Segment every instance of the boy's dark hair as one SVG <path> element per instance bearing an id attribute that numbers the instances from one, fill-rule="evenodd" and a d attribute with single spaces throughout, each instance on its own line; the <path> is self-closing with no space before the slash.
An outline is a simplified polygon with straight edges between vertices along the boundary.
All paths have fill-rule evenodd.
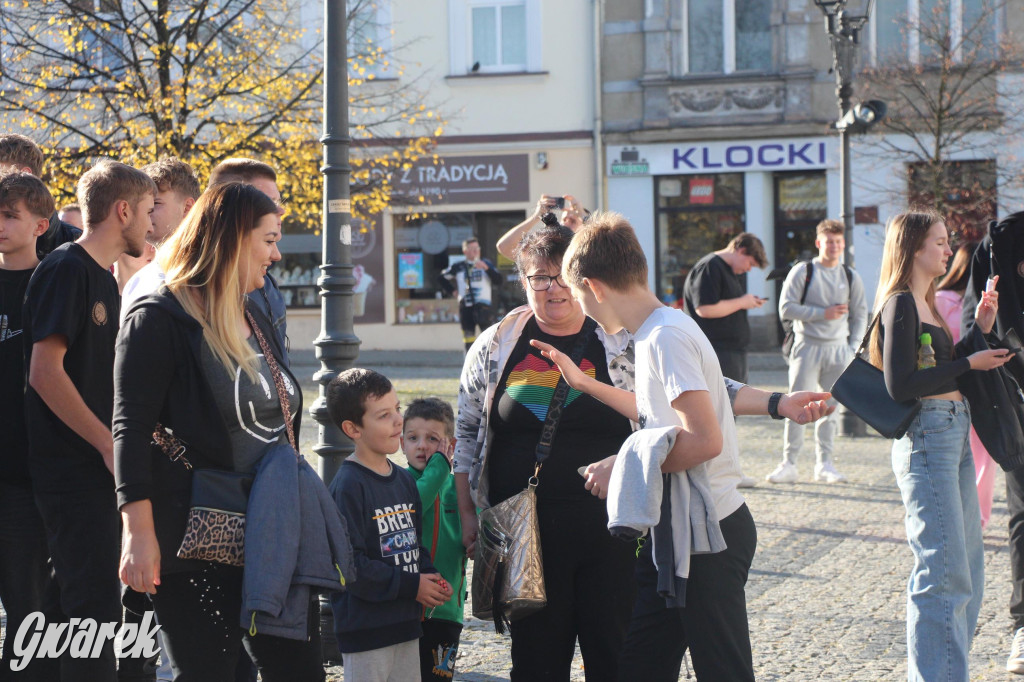
<path id="1" fill-rule="evenodd" d="M 128 165 L 108 159 L 103 159 L 82 175 L 77 183 L 77 197 L 83 213 L 83 217 L 87 227 L 101 222 L 107 218 L 115 202 L 125 200 L 134 208 L 146 193 L 155 194 L 157 185 L 145 173 Z"/>
<path id="2" fill-rule="evenodd" d="M 410 419 L 419 418 L 426 420 L 441 422 L 445 428 L 445 435 L 449 438 L 454 437 L 454 413 L 452 407 L 445 401 L 437 397 L 415 398 L 407 407 L 404 414 L 403 429 Z"/>
<path id="3" fill-rule="evenodd" d="M 277 174 L 273 167 L 265 163 L 253 159 L 241 157 L 236 157 L 224 160 L 212 169 L 209 180 L 209 186 L 231 182 L 251 183 L 253 179 L 264 178 L 276 183 L 277 179 Z"/>
<path id="4" fill-rule="evenodd" d="M 844 223 L 838 220 L 830 219 L 824 219 L 817 224 L 816 229 L 816 237 L 819 237 L 825 234 L 834 234 L 843 235 L 845 231 L 845 227 Z"/>
<path id="5" fill-rule="evenodd" d="M 471 243 L 479 243 L 479 239 L 474 235 L 473 235 L 463 241 L 461 249 L 465 250 Z"/>
<path id="6" fill-rule="evenodd" d="M 742 252 L 754 259 L 758 267 L 763 268 L 767 267 L 768 261 L 763 243 L 756 235 L 748 232 L 744 232 L 735 236 L 728 244 L 727 249 L 734 252 Z"/>
<path id="7" fill-rule="evenodd" d="M 18 134 L 10 133 L 0 135 L 0 164 L 12 164 L 17 165 L 19 170 L 25 167 L 31 169 L 32 175 L 40 177 L 44 160 L 43 152 L 35 142 L 26 136 Z"/>
<path id="8" fill-rule="evenodd" d="M 585 277 L 599 280 L 615 290 L 624 291 L 633 286 L 647 286 L 647 261 L 633 228 L 624 216 L 616 212 L 599 211 L 594 213 L 589 221 L 576 232 L 565 254 L 562 269 L 567 283 L 581 289 Z"/>
<path id="9" fill-rule="evenodd" d="M 351 368 L 341 373 L 329 383 L 326 392 L 327 410 L 333 422 L 340 428 L 344 421 L 350 421 L 358 426 L 362 426 L 362 419 L 365 413 L 365 404 L 368 399 L 378 399 L 388 394 L 393 388 L 391 381 L 383 375 L 375 371 L 362 368 Z"/>
<path id="10" fill-rule="evenodd" d="M 0 206 L 12 208 L 18 201 L 22 201 L 30 214 L 42 218 L 49 218 L 54 212 L 55 205 L 51 194 L 43 182 L 35 175 L 19 170 L 9 170 L 0 173 Z"/>
<path id="11" fill-rule="evenodd" d="M 160 192 L 165 192 L 169 190 L 173 190 L 183 197 L 190 197 L 197 200 L 201 193 L 199 182 L 194 170 L 190 165 L 175 157 L 165 157 L 155 162 L 144 166 L 141 170 L 149 176 L 155 183 Z"/>

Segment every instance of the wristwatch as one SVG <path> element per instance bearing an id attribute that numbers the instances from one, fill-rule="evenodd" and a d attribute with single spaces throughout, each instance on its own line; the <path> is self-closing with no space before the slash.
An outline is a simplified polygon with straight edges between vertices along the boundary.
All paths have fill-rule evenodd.
<path id="1" fill-rule="evenodd" d="M 783 419 L 784 417 L 780 415 L 778 410 L 779 404 L 783 396 L 783 394 L 779 392 L 773 392 L 769 398 L 768 405 L 768 413 L 772 419 L 779 420 Z"/>

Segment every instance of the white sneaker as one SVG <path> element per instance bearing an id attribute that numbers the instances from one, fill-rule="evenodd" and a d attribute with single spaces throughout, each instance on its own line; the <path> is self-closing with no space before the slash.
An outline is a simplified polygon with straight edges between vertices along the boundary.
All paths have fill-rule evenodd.
<path id="1" fill-rule="evenodd" d="M 846 476 L 837 471 L 831 461 L 815 465 L 814 475 L 815 481 L 821 481 L 829 483 L 838 483 L 847 481 Z"/>
<path id="2" fill-rule="evenodd" d="M 1024 627 L 1016 629 L 1013 640 L 1010 654 L 1007 660 L 1006 667 L 1006 671 L 1018 674 L 1024 674 Z"/>
<path id="3" fill-rule="evenodd" d="M 784 483 L 796 483 L 799 477 L 797 469 L 795 465 L 787 462 L 781 462 L 774 471 L 766 476 L 766 481 L 777 484 Z"/>
<path id="4" fill-rule="evenodd" d="M 757 481 L 755 478 L 748 476 L 744 474 L 741 474 L 741 478 L 737 486 L 739 488 L 752 488 L 757 485 Z"/>

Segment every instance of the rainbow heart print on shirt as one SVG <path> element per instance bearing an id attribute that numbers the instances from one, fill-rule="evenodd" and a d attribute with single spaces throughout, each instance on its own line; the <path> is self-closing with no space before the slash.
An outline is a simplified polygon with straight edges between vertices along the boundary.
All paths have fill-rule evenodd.
<path id="1" fill-rule="evenodd" d="M 510 371 L 506 385 L 506 393 L 530 411 L 539 421 L 544 422 L 557 384 L 561 376 L 559 369 L 542 358 L 534 355 L 528 355 Z M 596 369 L 590 360 L 584 358 L 580 367 L 583 372 L 592 378 L 596 377 Z M 564 407 L 569 405 L 582 393 L 575 389 L 570 389 Z"/>

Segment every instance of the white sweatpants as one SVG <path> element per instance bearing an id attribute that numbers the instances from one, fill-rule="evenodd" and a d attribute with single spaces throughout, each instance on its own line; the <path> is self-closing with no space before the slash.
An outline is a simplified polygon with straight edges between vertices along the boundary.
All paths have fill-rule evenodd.
<path id="1" fill-rule="evenodd" d="M 815 390 L 828 391 L 853 359 L 853 352 L 845 343 L 821 344 L 807 342 L 798 336 L 791 353 L 789 367 L 789 391 Z M 835 434 L 838 422 L 838 411 L 828 417 L 815 422 L 815 451 L 817 464 L 831 461 Z M 785 419 L 783 461 L 795 465 L 804 440 L 804 427 Z M 836 403 L 831 399 L 830 404 Z"/>

